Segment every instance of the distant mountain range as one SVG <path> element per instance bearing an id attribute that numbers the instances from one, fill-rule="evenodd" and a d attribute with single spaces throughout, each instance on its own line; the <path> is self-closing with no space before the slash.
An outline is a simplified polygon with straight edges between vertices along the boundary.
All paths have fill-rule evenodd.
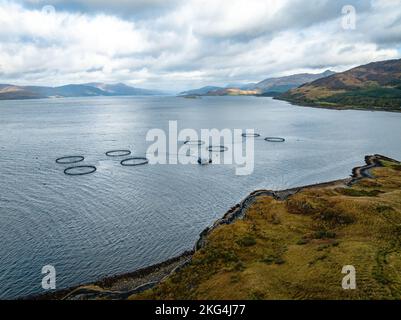
<path id="1" fill-rule="evenodd" d="M 235 87 L 231 86 L 223 87 L 204 87 L 199 89 L 182 92 L 181 96 L 191 97 L 204 96 L 225 96 L 229 95 L 236 96 L 243 95 L 270 96 L 280 100 L 285 100 L 299 105 L 314 106 L 341 109 L 361 109 L 395 111 L 401 111 L 401 59 L 369 63 L 341 73 L 335 73 L 329 70 L 320 74 L 300 74 L 284 77 L 267 79 L 255 84 L 251 84 Z"/>
<path id="2" fill-rule="evenodd" d="M 374 109 L 393 111 L 401 111 L 401 59 L 397 60 L 391 60 L 372 63 L 354 68 L 345 72 L 329 76 L 303 85 L 298 88 L 293 89 L 279 96 L 278 99 L 289 101 L 296 104 L 334 108 L 349 108 Z"/>
<path id="3" fill-rule="evenodd" d="M 5 84 L 0 84 L 0 100 L 36 99 L 64 97 L 80 97 L 103 96 L 123 96 L 154 95 L 162 94 L 162 92 L 138 88 L 131 87 L 121 83 L 115 84 L 93 83 L 87 83 L 89 84 L 68 85 L 57 87 L 26 86 L 21 86 Z"/>
<path id="4" fill-rule="evenodd" d="M 328 70 L 323 73 L 315 74 L 307 74 L 309 73 L 297 74 L 283 77 L 271 78 L 266 79 L 258 83 L 235 86 L 219 87 L 209 86 L 198 89 L 183 92 L 179 95 L 186 96 L 215 96 L 238 95 L 248 95 L 271 96 L 277 96 L 291 89 L 296 88 L 306 83 L 335 74 L 334 72 Z"/>
<path id="5" fill-rule="evenodd" d="M 335 73 L 329 70 L 319 74 L 299 74 L 283 77 L 266 79 L 258 83 L 234 86 L 220 87 L 209 86 L 194 90 L 182 92 L 180 95 L 185 97 L 241 95 L 270 96 L 280 100 L 285 100 L 299 105 L 316 106 L 328 108 L 351 108 L 375 110 L 401 111 L 401 59 L 370 63 L 341 73 Z M 0 84 L 0 100 L 21 99 L 34 99 L 58 97 L 122 96 L 155 95 L 163 94 L 163 92 L 132 87 L 122 84 L 86 83 L 88 84 L 70 85 L 55 87 L 23 86 Z"/>

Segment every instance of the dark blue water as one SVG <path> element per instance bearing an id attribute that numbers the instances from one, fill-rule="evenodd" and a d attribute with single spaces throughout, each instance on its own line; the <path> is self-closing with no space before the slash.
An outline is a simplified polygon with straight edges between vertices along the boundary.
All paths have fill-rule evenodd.
<path id="1" fill-rule="evenodd" d="M 150 97 L 146 98 L 95 98 L 0 102 L 0 298 L 11 298 L 41 293 L 42 267 L 49 264 L 56 267 L 58 289 L 95 280 L 106 276 L 128 272 L 162 261 L 192 248 L 200 232 L 253 190 L 262 188 L 281 189 L 347 177 L 352 167 L 362 164 L 365 154 L 379 153 L 401 159 L 401 114 L 393 113 L 354 111 L 334 111 L 297 107 L 267 98 L 239 97 L 192 99 L 169 97 Z M 286 144 L 268 143 L 260 139 L 255 141 L 255 170 L 251 176 L 235 176 L 235 166 L 161 165 L 130 168 L 121 167 L 118 161 L 104 156 L 105 151 L 116 149 L 131 149 L 134 155 L 144 155 L 149 145 L 145 140 L 146 133 L 153 128 L 168 129 L 168 120 L 177 120 L 179 128 L 209 129 L 216 128 L 254 129 L 264 136 L 286 137 Z M 82 177 L 68 177 L 63 174 L 64 166 L 54 163 L 57 157 L 71 154 L 85 155 L 84 164 L 97 165 L 98 171 L 94 174 Z"/>

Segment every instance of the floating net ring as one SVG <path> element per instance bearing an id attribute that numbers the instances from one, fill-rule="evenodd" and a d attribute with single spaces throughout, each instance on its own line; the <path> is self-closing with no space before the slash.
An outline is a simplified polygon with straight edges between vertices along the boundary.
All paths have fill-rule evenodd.
<path id="1" fill-rule="evenodd" d="M 111 157 L 120 157 L 127 156 L 131 155 L 131 151 L 129 150 L 112 150 L 107 152 L 106 151 L 106 156 Z"/>
<path id="2" fill-rule="evenodd" d="M 129 166 L 129 167 L 145 165 L 149 163 L 149 161 L 147 158 L 143 157 L 132 157 L 134 158 L 130 158 L 122 160 L 121 163 L 122 166 Z M 131 162 L 133 163 L 130 163 Z"/>
<path id="3" fill-rule="evenodd" d="M 287 141 L 283 138 L 277 137 L 268 137 L 264 139 L 266 140 L 265 141 L 269 142 L 280 143 Z"/>
<path id="4" fill-rule="evenodd" d="M 206 149 L 210 152 L 222 152 L 220 153 L 228 151 L 228 148 L 224 146 L 210 146 Z"/>
<path id="5" fill-rule="evenodd" d="M 184 144 L 190 146 L 200 146 L 205 144 L 205 142 L 201 140 L 187 140 L 189 141 L 185 141 Z"/>
<path id="6" fill-rule="evenodd" d="M 242 137 L 246 138 L 250 137 L 248 138 L 257 138 L 261 136 L 261 135 L 256 133 L 252 134 L 245 133 L 241 135 L 243 136 Z"/>
<path id="7" fill-rule="evenodd" d="M 72 164 L 81 162 L 85 160 L 86 159 L 82 156 L 65 156 L 67 157 L 63 157 L 56 159 L 56 163 L 61 164 Z"/>
<path id="8" fill-rule="evenodd" d="M 75 167 L 70 167 L 64 170 L 64 172 L 66 175 L 73 176 L 81 176 L 91 174 L 97 171 L 97 168 L 94 166 L 73 166 Z"/>

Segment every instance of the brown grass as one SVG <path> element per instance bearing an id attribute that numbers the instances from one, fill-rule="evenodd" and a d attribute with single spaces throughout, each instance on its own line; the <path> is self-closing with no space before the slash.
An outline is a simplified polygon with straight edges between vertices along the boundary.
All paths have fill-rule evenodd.
<path id="1" fill-rule="evenodd" d="M 218 228 L 209 235 L 206 247 L 195 254 L 192 263 L 155 288 L 139 295 L 130 298 L 135 299 L 397 299 L 401 298 L 401 173 L 399 164 L 387 162 L 383 168 L 373 169 L 376 178 L 362 180 L 351 188 L 322 188 L 306 189 L 284 201 L 278 201 L 266 196 L 260 196 L 248 210 L 245 219 Z M 343 276 L 340 271 L 344 265 L 354 265 L 357 272 L 357 290 L 346 291 L 342 289 L 341 283 Z"/>

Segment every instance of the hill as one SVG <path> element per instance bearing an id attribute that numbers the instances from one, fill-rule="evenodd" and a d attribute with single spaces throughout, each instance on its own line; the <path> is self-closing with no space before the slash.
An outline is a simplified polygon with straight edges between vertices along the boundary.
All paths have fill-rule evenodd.
<path id="1" fill-rule="evenodd" d="M 328 70 L 324 72 L 317 74 L 312 74 L 306 73 L 276 78 L 272 78 L 264 80 L 257 84 L 252 88 L 259 91 L 265 95 L 270 92 L 281 93 L 300 86 L 306 83 L 310 82 L 335 74 L 333 71 Z"/>
<path id="2" fill-rule="evenodd" d="M 345 72 L 329 76 L 301 86 L 299 88 L 293 89 L 279 96 L 278 98 L 284 100 L 292 102 L 296 104 L 337 108 L 354 108 L 378 110 L 401 111 L 401 59 L 399 60 L 391 60 L 372 63 L 354 68 Z"/>
<path id="3" fill-rule="evenodd" d="M 261 299 L 401 299 L 401 293 L 401 183 L 401 163 L 379 156 L 367 157 L 368 167 L 354 169 L 354 179 L 280 192 L 257 191 L 238 207 L 233 209 L 226 217 L 203 235 L 191 262 L 155 288 L 138 295 L 132 295 L 131 299 L 214 299 L 218 300 Z M 357 290 L 342 290 L 342 267 L 351 264 L 356 270 Z M 230 217 L 242 218 L 230 223 Z M 372 173 L 375 178 L 368 178 Z"/>
<path id="4" fill-rule="evenodd" d="M 225 88 L 213 86 L 206 86 L 201 88 L 187 91 L 182 92 L 178 95 L 187 96 L 193 96 L 197 95 L 199 96 L 206 95 L 210 92 L 223 89 Z"/>
<path id="5" fill-rule="evenodd" d="M 74 84 L 56 87 L 28 86 L 20 86 L 4 84 L 0 84 L 0 100 L 9 100 L 32 99 L 41 99 L 55 97 L 79 97 L 102 96 L 124 96 L 147 95 L 154 95 L 161 94 L 161 92 L 131 87 L 121 83 L 117 84 L 90 83 L 86 84 L 80 84 L 74 85 Z"/>
<path id="6" fill-rule="evenodd" d="M 208 86 L 198 89 L 183 92 L 179 95 L 185 96 L 189 95 L 192 96 L 196 95 L 201 96 L 234 96 L 247 95 L 276 96 L 293 88 L 299 87 L 300 85 L 334 74 L 334 72 L 328 70 L 323 73 L 313 74 L 306 73 L 274 78 L 269 78 L 257 83 L 233 86 L 229 85 L 225 87 L 218 87 Z"/>

